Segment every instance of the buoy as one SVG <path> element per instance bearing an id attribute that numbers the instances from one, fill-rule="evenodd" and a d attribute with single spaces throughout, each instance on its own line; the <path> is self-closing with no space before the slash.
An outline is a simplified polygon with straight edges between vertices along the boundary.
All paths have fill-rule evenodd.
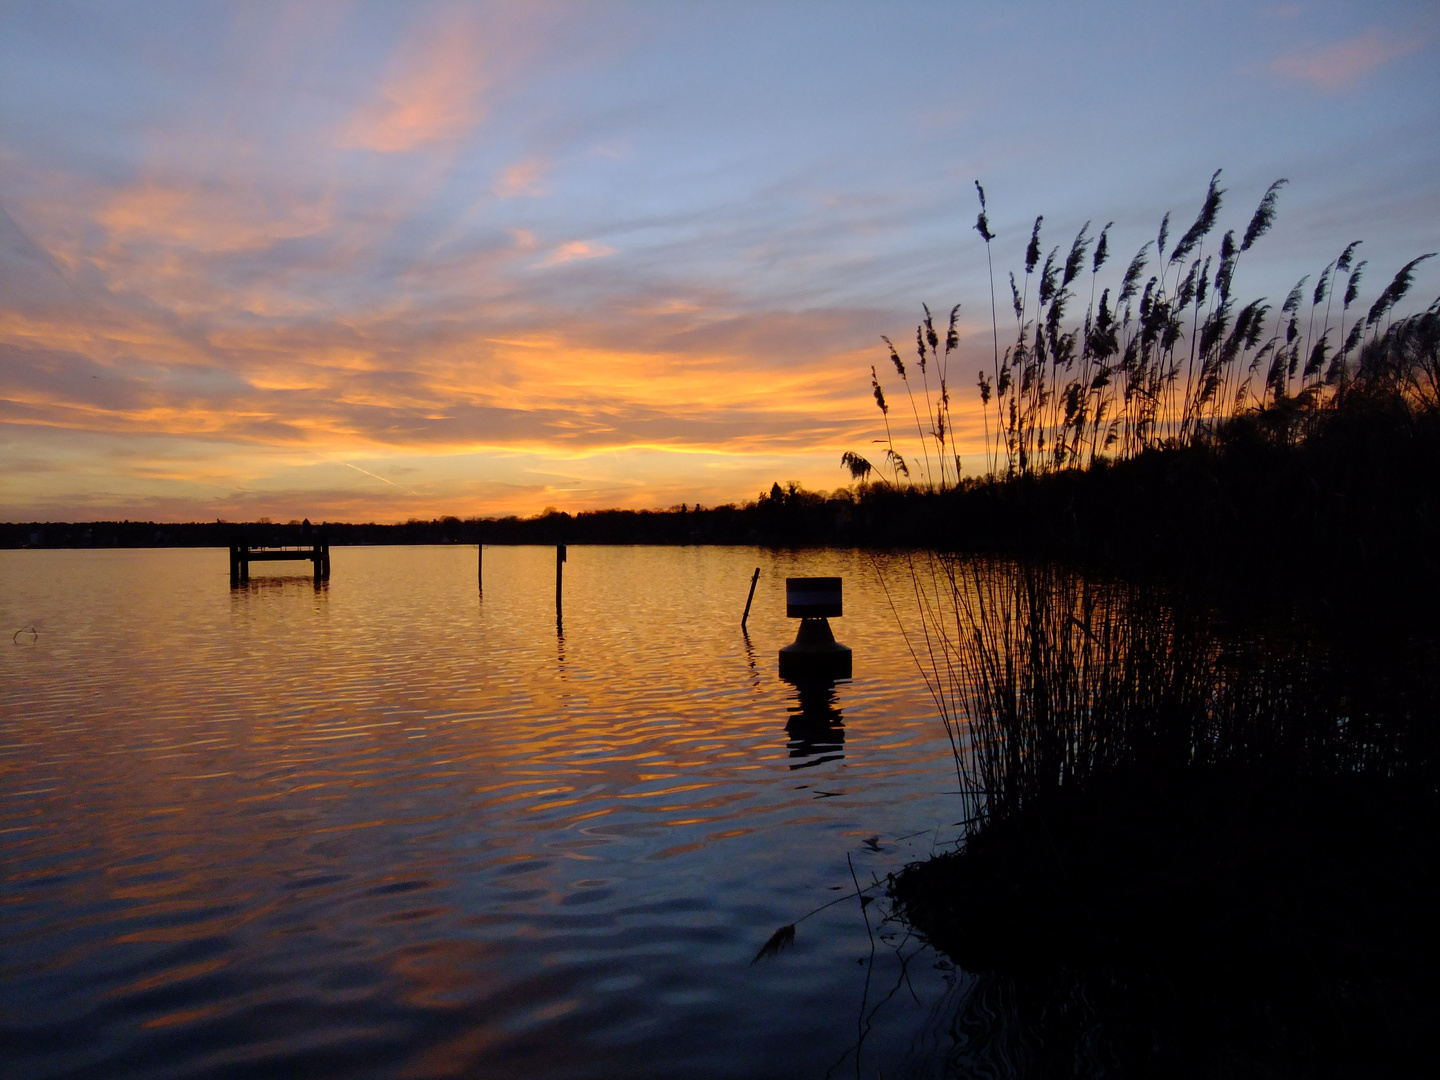
<path id="1" fill-rule="evenodd" d="M 850 648 L 836 641 L 827 618 L 843 616 L 842 579 L 838 577 L 786 578 L 787 617 L 801 620 L 795 642 L 779 650 L 779 674 L 791 682 L 850 678 L 852 674 L 852 654 Z"/>

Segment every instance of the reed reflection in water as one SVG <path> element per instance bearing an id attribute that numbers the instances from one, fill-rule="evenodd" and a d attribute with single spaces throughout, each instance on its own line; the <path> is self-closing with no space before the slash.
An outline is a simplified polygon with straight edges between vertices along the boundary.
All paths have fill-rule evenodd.
<path id="1" fill-rule="evenodd" d="M 487 548 L 483 596 L 474 591 L 474 548 L 333 549 L 333 579 L 262 575 L 232 592 L 223 550 L 0 551 L 0 627 L 35 626 L 36 638 L 6 643 L 0 688 L 0 1071 L 14 1076 L 821 1075 L 855 1045 L 862 993 L 899 983 L 898 953 L 871 950 L 858 905 L 839 904 L 806 921 L 793 947 L 771 964 L 748 964 L 770 931 L 850 889 L 847 853 L 865 882 L 924 856 L 956 833 L 950 747 L 864 555 L 704 548 L 575 548 L 567 553 L 563 624 L 555 619 L 553 548 Z M 856 679 L 809 699 L 776 677 L 776 651 L 794 636 L 782 614 L 785 575 L 842 575 L 846 582 L 845 640 L 856 650 Z M 905 994 L 870 1019 L 862 1059 L 894 1071 L 925 1056 L 922 1001 L 945 988 L 924 956 L 909 963 Z M 763 569 L 746 636 L 737 623 L 755 565 Z"/>

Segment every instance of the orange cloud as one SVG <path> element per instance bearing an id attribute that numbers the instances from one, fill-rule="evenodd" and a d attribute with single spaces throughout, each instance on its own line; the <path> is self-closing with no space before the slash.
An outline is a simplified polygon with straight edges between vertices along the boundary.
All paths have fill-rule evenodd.
<path id="1" fill-rule="evenodd" d="M 0 321 L 0 348 L 8 348 L 10 377 L 0 381 L 0 419 L 23 426 L 122 435 L 141 433 L 348 452 L 366 449 L 427 454 L 508 448 L 554 459 L 644 445 L 684 453 L 740 453 L 832 449 L 859 427 L 855 419 L 868 403 L 861 356 L 825 349 L 804 362 L 776 365 L 734 341 L 687 349 L 640 343 L 629 349 L 591 342 L 605 330 L 581 325 L 566 333 L 523 334 L 497 339 L 475 326 L 429 342 L 386 329 L 383 321 L 313 329 L 224 327 L 199 340 L 142 317 L 79 334 L 66 322 L 47 323 L 13 317 Z M 143 365 L 124 358 L 137 352 L 147 357 Z"/>
<path id="2" fill-rule="evenodd" d="M 537 268 L 547 268 L 577 260 L 599 258 L 613 254 L 614 249 L 605 245 L 591 243 L 587 241 L 571 241 L 563 244 L 549 255 L 536 264 Z"/>
<path id="3" fill-rule="evenodd" d="M 1364 76 L 1398 58 L 1419 50 L 1426 43 L 1423 35 L 1400 38 L 1378 27 L 1374 27 L 1349 40 L 1293 53 L 1275 59 L 1269 64 L 1272 70 L 1328 91 L 1338 91 L 1352 86 Z"/>
<path id="4" fill-rule="evenodd" d="M 114 241 L 158 243 L 204 253 L 235 252 L 265 249 L 280 240 L 319 234 L 330 227 L 331 217 L 328 200 L 308 202 L 291 198 L 268 197 L 260 191 L 232 184 L 222 187 L 164 184 L 147 181 L 114 194 L 95 216 Z"/>
<path id="5" fill-rule="evenodd" d="M 512 166 L 503 173 L 493 190 L 496 195 L 502 198 L 511 198 L 523 196 L 538 196 L 545 193 L 542 181 L 544 170 L 543 163 L 536 159 L 528 159 Z"/>
<path id="6" fill-rule="evenodd" d="M 467 18 L 453 18 L 421 26 L 399 44 L 374 99 L 359 108 L 339 135 L 339 145 L 387 153 L 408 152 L 437 141 L 451 139 L 469 132 L 483 120 L 484 111 L 481 95 L 488 85 L 487 62 L 476 27 Z"/>
<path id="7" fill-rule="evenodd" d="M 838 463 L 841 450 L 867 451 L 881 429 L 868 393 L 869 340 L 878 313 L 864 311 L 754 312 L 728 291 L 667 282 L 634 291 L 619 303 L 559 312 L 572 284 L 538 274 L 516 289 L 505 268 L 573 265 L 582 282 L 588 262 L 614 253 L 598 240 L 546 241 L 513 224 L 454 254 L 441 244 L 390 279 L 398 285 L 341 304 L 314 283 L 365 252 L 393 221 L 385 214 L 372 232 L 343 227 L 343 193 L 281 193 L 238 172 L 223 192 L 154 169 L 138 184 L 118 191 L 89 186 L 68 218 L 43 197 L 21 204 L 50 249 L 64 252 L 55 304 L 0 304 L 0 428 L 20 433 L 34 467 L 11 454 L 6 502 L 20 517 L 318 517 L 392 520 L 446 513 L 535 512 L 548 503 L 569 509 L 724 501 L 751 496 L 777 479 L 825 489 L 849 481 Z M 538 167 L 509 177 L 517 184 L 538 182 Z"/>

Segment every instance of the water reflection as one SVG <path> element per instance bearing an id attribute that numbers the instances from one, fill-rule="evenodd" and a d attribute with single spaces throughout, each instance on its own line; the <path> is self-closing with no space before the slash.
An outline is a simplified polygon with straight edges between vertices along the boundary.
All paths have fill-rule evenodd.
<path id="1" fill-rule="evenodd" d="M 820 1075 L 854 1030 L 835 1004 L 862 998 L 868 937 L 858 908 L 841 903 L 806 921 L 800 947 L 769 966 L 747 966 L 770 932 L 852 888 L 846 853 L 866 882 L 927 853 L 930 839 L 865 847 L 864 836 L 899 837 L 954 820 L 948 746 L 918 677 L 910 677 L 883 593 L 856 588 L 851 632 L 890 676 L 846 683 L 843 723 L 835 687 L 795 689 L 776 679 L 775 654 L 794 634 L 784 619 L 783 582 L 788 574 L 870 577 L 869 558 L 841 552 L 758 553 L 753 549 L 591 549 L 575 564 L 563 620 L 551 625 L 555 554 L 542 547 L 486 549 L 485 599 L 475 599 L 475 555 L 467 549 L 336 549 L 337 573 L 317 590 L 308 575 L 258 577 L 231 593 L 224 551 L 0 551 L 0 627 L 38 627 L 0 651 L 0 1067 L 0 1076 L 129 1075 L 474 1076 Z M 765 563 L 745 637 L 733 631 L 756 561 Z"/>
<path id="2" fill-rule="evenodd" d="M 742 625 L 742 635 L 751 685 L 758 690 L 760 686 L 760 672 L 757 666 L 754 646 L 746 629 Z"/>
<path id="3" fill-rule="evenodd" d="M 313 598 L 315 610 L 319 610 L 328 604 L 330 593 L 330 579 L 315 579 L 310 575 L 291 575 L 277 573 L 260 576 L 252 576 L 240 584 L 230 587 L 231 610 L 248 609 L 252 606 L 289 596 Z"/>
<path id="4" fill-rule="evenodd" d="M 787 726 L 789 757 L 810 759 L 788 766 L 792 770 L 812 767 L 844 758 L 845 731 L 835 681 L 826 680 L 795 683 L 795 695 L 787 705 L 789 716 Z"/>

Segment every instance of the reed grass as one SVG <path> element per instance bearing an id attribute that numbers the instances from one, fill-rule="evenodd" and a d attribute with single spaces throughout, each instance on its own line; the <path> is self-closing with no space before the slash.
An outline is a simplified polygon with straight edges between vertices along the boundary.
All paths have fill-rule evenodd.
<path id="1" fill-rule="evenodd" d="M 980 209 L 974 226 L 985 246 L 991 294 L 992 358 L 976 377 L 984 433 L 981 457 L 988 477 L 1026 476 L 1082 468 L 1103 459 L 1122 460 L 1155 450 L 1223 441 L 1229 423 L 1256 413 L 1280 413 L 1289 442 L 1305 438 L 1317 415 L 1341 406 L 1365 364 L 1362 354 L 1393 332 L 1393 313 L 1412 289 L 1417 268 L 1434 253 L 1411 259 L 1374 299 L 1362 320 L 1348 315 L 1359 298 L 1365 262 L 1352 263 L 1359 241 L 1351 242 L 1313 278 L 1306 274 L 1276 309 L 1266 296 L 1242 302 L 1235 289 L 1241 257 L 1273 228 L 1284 178 L 1267 187 L 1240 237 L 1230 228 L 1215 242 L 1227 193 L 1214 172 L 1193 222 L 1167 252 L 1172 215 L 1165 214 L 1155 240 L 1142 246 L 1118 280 L 1106 278 L 1111 222 L 1092 239 L 1087 221 L 1064 253 L 1055 245 L 1041 263 L 1043 215 L 1036 218 L 1023 257 L 1023 286 L 1009 273 L 1015 321 L 1010 344 L 1002 350 L 994 283 L 993 242 L 985 190 L 975 183 Z M 942 354 L 928 306 L 916 331 L 916 356 L 923 376 L 931 366 L 939 374 L 934 396 L 927 377 L 922 392 L 924 421 L 899 353 L 884 336 L 893 366 L 911 398 L 916 438 L 895 439 L 878 375 L 872 367 L 872 389 L 885 417 L 884 458 L 888 470 L 851 471 L 858 480 L 874 474 L 889 485 L 944 490 L 961 482 L 960 455 L 949 395 L 957 304 Z M 1068 315 L 1078 290 L 1088 285 L 1089 300 L 1082 320 Z M 1334 301 L 1344 274 L 1344 293 L 1338 313 Z M 1397 351 L 1389 344 L 1379 353 L 1394 360 Z"/>
<path id="2" fill-rule="evenodd" d="M 1062 1063 L 1075 1048 L 1045 1044 L 1063 1038 L 1119 1040 L 1107 1068 L 1124 1074 L 1148 1061 L 1207 1074 L 1235 1045 L 1197 1047 L 1194 1040 L 1245 1041 L 1244 1055 L 1290 1068 L 1317 1049 L 1364 1061 L 1384 1033 L 1382 1074 L 1411 1052 L 1431 1052 L 1436 1041 L 1418 1027 L 1392 1032 L 1395 1002 L 1404 1000 L 1407 1021 L 1437 1003 L 1428 974 L 1438 957 L 1428 922 L 1439 898 L 1440 840 L 1437 662 L 1435 639 L 1331 642 L 1302 619 L 1237 620 L 1160 582 L 1097 576 L 1051 561 L 930 554 L 913 558 L 907 579 L 886 581 L 900 623 L 950 734 L 968 831 L 959 851 L 906 869 L 891 891 L 901 915 L 962 966 L 1041 993 L 1036 1045 Z M 1057 1020 L 1085 1000 L 1099 1027 L 1079 1036 Z M 1328 1030 L 1326 1008 L 1345 999 L 1349 1028 Z"/>
<path id="3" fill-rule="evenodd" d="M 890 595 L 899 623 L 950 736 L 968 820 L 978 826 L 1110 776 L 1139 772 L 1165 776 L 1189 768 L 1232 767 L 1289 774 L 1399 776 L 1434 769 L 1434 747 L 1421 753 L 1415 737 L 1424 720 L 1413 714 L 1362 716 L 1329 685 L 1325 658 L 1283 638 L 1226 633 L 1217 614 L 1160 582 L 1099 577 L 1053 561 L 933 554 L 912 556 L 910 580 Z"/>

